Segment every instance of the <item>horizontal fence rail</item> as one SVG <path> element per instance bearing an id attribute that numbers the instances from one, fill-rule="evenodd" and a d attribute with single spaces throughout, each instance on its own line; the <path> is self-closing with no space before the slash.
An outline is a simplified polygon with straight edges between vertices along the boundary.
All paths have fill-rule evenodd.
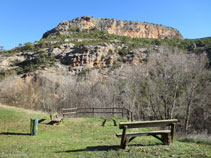
<path id="1" fill-rule="evenodd" d="M 133 121 L 133 114 L 129 109 L 123 108 L 63 108 L 62 110 L 63 118 L 64 116 L 75 117 L 107 117 L 118 117 L 122 118 L 126 117 L 129 120 Z"/>

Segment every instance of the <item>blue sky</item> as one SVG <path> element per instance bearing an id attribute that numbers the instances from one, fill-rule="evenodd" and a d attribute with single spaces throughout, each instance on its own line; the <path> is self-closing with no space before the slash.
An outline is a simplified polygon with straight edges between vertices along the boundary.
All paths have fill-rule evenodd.
<path id="1" fill-rule="evenodd" d="M 44 32 L 57 26 L 60 21 L 67 20 L 71 20 L 77 17 L 84 16 L 91 16 L 99 18 L 113 18 L 121 20 L 127 20 L 147 22 L 169 26 L 173 27 L 179 30 L 185 38 L 198 38 L 211 36 L 211 0 L 0 0 L 0 45 L 4 46 L 6 50 L 16 47 L 21 43 L 32 42 L 40 40 Z"/>

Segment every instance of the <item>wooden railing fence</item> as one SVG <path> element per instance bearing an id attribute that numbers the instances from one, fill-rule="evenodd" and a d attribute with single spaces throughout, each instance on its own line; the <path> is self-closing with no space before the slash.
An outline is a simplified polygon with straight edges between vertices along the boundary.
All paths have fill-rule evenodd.
<path id="1" fill-rule="evenodd" d="M 75 117 L 105 117 L 103 118 L 110 117 L 118 117 L 122 118 L 126 117 L 129 120 L 133 121 L 133 113 L 129 109 L 123 108 L 98 108 L 92 107 L 94 108 L 63 108 L 62 110 L 63 118 L 64 116 Z"/>

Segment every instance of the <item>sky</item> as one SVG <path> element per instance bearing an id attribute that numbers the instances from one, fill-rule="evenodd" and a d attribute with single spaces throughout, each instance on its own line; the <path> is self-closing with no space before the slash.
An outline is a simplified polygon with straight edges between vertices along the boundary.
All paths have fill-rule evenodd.
<path id="1" fill-rule="evenodd" d="M 5 49 L 11 49 L 27 42 L 39 41 L 42 37 L 43 33 L 57 26 L 62 20 L 71 20 L 83 16 L 92 16 L 98 18 L 114 18 L 120 20 L 147 22 L 169 26 L 178 29 L 185 38 L 191 39 L 211 36 L 211 0 L 0 0 L 0 46 L 4 46 Z"/>

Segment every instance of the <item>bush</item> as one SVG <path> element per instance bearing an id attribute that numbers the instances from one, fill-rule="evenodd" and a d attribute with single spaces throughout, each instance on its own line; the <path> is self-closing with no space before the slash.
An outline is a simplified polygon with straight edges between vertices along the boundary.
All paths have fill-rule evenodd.
<path id="1" fill-rule="evenodd" d="M 34 46 L 31 42 L 27 42 L 26 44 L 25 42 L 24 50 L 34 50 L 35 47 Z"/>
<path id="2" fill-rule="evenodd" d="M 124 56 L 128 55 L 130 51 L 130 50 L 126 48 L 124 48 L 120 50 L 118 54 L 123 57 Z"/>
<path id="3" fill-rule="evenodd" d="M 109 49 L 108 51 L 108 55 L 113 55 L 114 53 L 112 49 Z"/>
<path id="4" fill-rule="evenodd" d="M 54 57 L 48 55 L 48 54 L 45 50 L 41 50 L 39 51 L 35 54 L 33 55 L 32 59 L 26 60 L 22 62 L 16 64 L 15 66 L 18 66 L 18 68 L 16 68 L 17 73 L 20 74 L 30 72 L 32 72 L 40 68 L 43 68 L 53 66 L 56 60 Z"/>

